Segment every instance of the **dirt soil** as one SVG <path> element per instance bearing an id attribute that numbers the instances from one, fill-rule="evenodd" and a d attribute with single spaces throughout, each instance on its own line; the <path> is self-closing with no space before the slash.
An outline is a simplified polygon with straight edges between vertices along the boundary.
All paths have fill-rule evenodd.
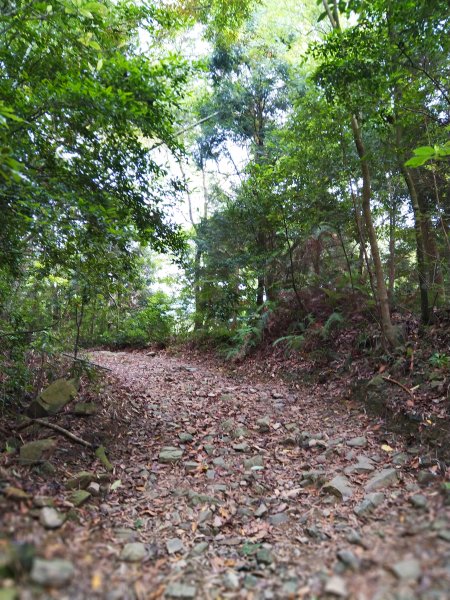
<path id="1" fill-rule="evenodd" d="M 450 472 L 424 447 L 388 430 L 381 419 L 365 414 L 360 404 L 348 398 L 335 382 L 316 384 L 285 383 L 268 373 L 232 372 L 196 355 L 171 356 L 164 352 L 91 352 L 90 359 L 112 370 L 101 384 L 99 414 L 82 418 L 66 413 L 55 421 L 91 443 L 104 445 L 115 470 L 109 474 L 91 451 L 49 430 L 22 431 L 22 442 L 48 436 L 58 438 L 58 445 L 50 460 L 55 472 L 41 465 L 33 468 L 22 466 L 13 451 L 0 456 L 0 564 L 9 547 L 28 548 L 34 558 L 13 576 L 3 576 L 0 600 L 17 597 L 24 600 L 37 598 L 131 600 L 166 598 L 226 599 L 343 598 L 362 600 L 444 600 L 450 598 L 450 492 L 441 489 Z M 75 509 L 66 482 L 81 469 L 94 473 L 101 485 L 99 494 Z M 59 581 L 29 571 L 37 557 L 51 562 L 61 558 L 70 562 L 67 578 Z M 42 525 L 42 497 L 51 497 L 56 508 L 69 518 L 51 530 Z M 18 499 L 4 492 L 14 486 L 30 496 Z"/>

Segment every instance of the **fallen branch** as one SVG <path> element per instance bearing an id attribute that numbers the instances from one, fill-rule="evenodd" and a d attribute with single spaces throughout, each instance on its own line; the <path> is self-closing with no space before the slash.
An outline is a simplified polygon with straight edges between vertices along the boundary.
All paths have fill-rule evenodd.
<path id="1" fill-rule="evenodd" d="M 394 379 L 388 377 L 382 376 L 382 379 L 386 381 L 396 385 L 403 389 L 404 391 L 410 395 L 410 397 L 414 398 L 414 395 L 412 391 L 404 385 L 398 381 Z"/>
<path id="2" fill-rule="evenodd" d="M 112 372 L 112 369 L 109 368 L 98 364 L 91 361 L 87 359 L 79 358 L 64 352 L 61 354 L 73 360 L 74 361 L 84 363 L 96 368 L 107 370 Z"/>
<path id="3" fill-rule="evenodd" d="M 16 431 L 19 431 L 35 423 L 53 430 L 63 435 L 69 439 L 74 442 L 82 445 L 88 448 L 95 448 L 95 445 L 77 436 L 66 429 L 60 426 L 53 423 L 50 423 L 43 419 L 39 418 L 33 418 L 35 419 L 30 419 L 16 428 Z"/>

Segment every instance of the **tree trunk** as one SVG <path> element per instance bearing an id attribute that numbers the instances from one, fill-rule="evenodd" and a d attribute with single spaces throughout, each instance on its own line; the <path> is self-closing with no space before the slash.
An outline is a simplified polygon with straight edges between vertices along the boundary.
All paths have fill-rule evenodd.
<path id="1" fill-rule="evenodd" d="M 394 297 L 395 275 L 396 272 L 395 267 L 395 240 L 396 218 L 396 205 L 391 196 L 391 199 L 393 203 L 390 207 L 389 216 L 389 280 L 388 295 L 390 303 L 391 309 L 394 304 Z"/>
<path id="2" fill-rule="evenodd" d="M 414 217 L 414 223 L 416 242 L 417 265 L 419 282 L 419 286 L 421 305 L 421 320 L 423 324 L 428 324 L 430 319 L 428 285 L 428 277 L 426 261 L 426 256 L 423 231 L 423 215 L 420 210 L 417 191 L 413 179 L 409 170 L 404 164 L 402 157 L 400 157 L 400 168 L 409 191 Z"/>
<path id="3" fill-rule="evenodd" d="M 382 330 L 384 337 L 391 347 L 395 347 L 398 343 L 396 331 L 391 321 L 389 302 L 388 296 L 378 244 L 377 238 L 373 222 L 371 210 L 371 183 L 370 172 L 365 149 L 358 120 L 356 115 L 352 115 L 351 122 L 354 139 L 360 162 L 363 183 L 362 196 L 362 208 L 364 220 L 369 241 L 373 260 L 377 287 L 377 297 L 379 304 Z"/>

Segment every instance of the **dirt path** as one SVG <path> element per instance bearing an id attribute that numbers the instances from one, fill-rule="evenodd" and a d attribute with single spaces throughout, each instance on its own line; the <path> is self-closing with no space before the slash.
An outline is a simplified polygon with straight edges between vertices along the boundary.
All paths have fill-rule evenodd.
<path id="1" fill-rule="evenodd" d="M 115 468 L 112 489 L 103 497 L 93 498 L 77 510 L 78 521 L 68 520 L 62 527 L 49 532 L 36 521 L 36 510 L 19 513 L 6 504 L 7 533 L 38 545 L 40 556 L 50 560 L 61 558 L 71 561 L 76 573 L 70 582 L 41 595 L 41 587 L 22 581 L 22 598 L 104 598 L 108 600 L 166 598 L 354 598 L 360 600 L 442 600 L 450 598 L 450 509 L 444 505 L 438 466 L 420 447 L 406 447 L 401 439 L 385 433 L 381 424 L 366 417 L 359 409 L 327 392 L 326 388 L 290 389 L 278 382 L 244 381 L 202 363 L 156 354 L 95 352 L 93 360 L 111 369 L 118 383 L 103 405 L 103 427 L 83 434 L 105 442 Z M 102 470 L 84 450 L 78 457 L 84 468 Z M 61 509 L 71 508 L 57 484 L 52 489 Z M 52 484 L 44 478 L 38 481 L 40 493 L 51 494 Z M 67 454 L 67 476 L 73 475 L 75 456 Z"/>

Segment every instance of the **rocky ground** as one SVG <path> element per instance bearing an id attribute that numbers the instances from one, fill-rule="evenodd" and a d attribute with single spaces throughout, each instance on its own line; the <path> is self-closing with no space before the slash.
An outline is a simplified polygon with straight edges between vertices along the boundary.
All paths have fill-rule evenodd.
<path id="1" fill-rule="evenodd" d="M 89 417 L 66 414 L 63 424 L 71 423 L 75 434 L 94 446 L 105 445 L 114 471 L 90 449 L 44 429 L 24 432 L 20 442 L 46 437 L 59 441 L 51 447 L 51 458 L 29 468 L 12 449 L 1 455 L 0 495 L 0 600 L 43 598 L 73 599 L 240 598 L 345 598 L 363 600 L 442 600 L 450 598 L 450 498 L 449 473 L 426 447 L 387 431 L 382 420 L 367 415 L 335 385 L 285 385 L 269 374 L 232 374 L 199 358 L 150 352 L 98 352 L 91 354 L 92 360 L 112 370 L 106 381 L 99 382 L 99 412 Z"/>

